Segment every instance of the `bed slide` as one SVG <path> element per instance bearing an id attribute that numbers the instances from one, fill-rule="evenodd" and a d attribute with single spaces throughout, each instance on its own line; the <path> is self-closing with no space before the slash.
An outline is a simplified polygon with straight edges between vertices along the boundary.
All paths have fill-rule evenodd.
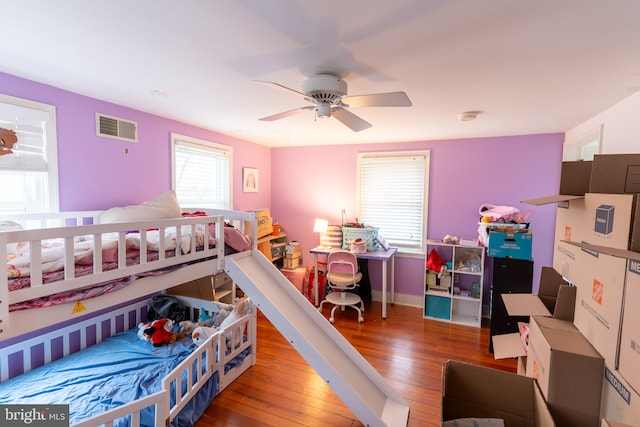
<path id="1" fill-rule="evenodd" d="M 342 335 L 282 274 L 260 251 L 252 250 L 225 257 L 225 270 L 299 353 L 316 371 L 358 418 L 365 426 L 407 426 L 409 406 L 386 382 L 382 377 L 357 351 Z"/>

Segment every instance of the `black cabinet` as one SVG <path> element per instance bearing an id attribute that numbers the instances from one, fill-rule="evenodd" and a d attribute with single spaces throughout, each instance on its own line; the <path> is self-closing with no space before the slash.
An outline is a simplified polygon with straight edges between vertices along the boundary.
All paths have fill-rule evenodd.
<path id="1" fill-rule="evenodd" d="M 533 271 L 533 261 L 508 258 L 493 258 L 491 294 L 490 341 L 490 352 L 493 352 L 493 346 L 491 338 L 495 335 L 518 332 L 518 322 L 529 322 L 529 316 L 509 316 L 503 301 L 501 295 L 505 293 L 532 293 Z"/>

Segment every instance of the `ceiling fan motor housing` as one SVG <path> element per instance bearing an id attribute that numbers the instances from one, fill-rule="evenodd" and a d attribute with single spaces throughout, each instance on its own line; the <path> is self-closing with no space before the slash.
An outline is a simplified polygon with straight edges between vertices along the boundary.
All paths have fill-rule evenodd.
<path id="1" fill-rule="evenodd" d="M 347 95 L 347 83 L 333 75 L 327 74 L 319 74 L 308 79 L 302 83 L 302 92 L 306 95 L 321 103 L 337 104 L 341 101 L 342 97 Z"/>

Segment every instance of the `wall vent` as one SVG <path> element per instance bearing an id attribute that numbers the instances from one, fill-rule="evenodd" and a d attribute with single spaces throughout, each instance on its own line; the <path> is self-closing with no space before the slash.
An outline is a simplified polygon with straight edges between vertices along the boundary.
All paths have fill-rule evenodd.
<path id="1" fill-rule="evenodd" d="M 99 113 L 96 113 L 96 132 L 97 136 L 112 138 L 138 143 L 138 124 L 135 122 Z"/>

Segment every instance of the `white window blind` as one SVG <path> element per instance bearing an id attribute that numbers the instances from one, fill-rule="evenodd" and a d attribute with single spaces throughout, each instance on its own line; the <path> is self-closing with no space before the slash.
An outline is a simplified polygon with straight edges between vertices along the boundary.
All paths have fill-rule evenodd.
<path id="1" fill-rule="evenodd" d="M 359 187 L 358 196 L 359 206 L 358 219 L 367 225 L 379 227 L 379 234 L 390 244 L 408 252 L 423 252 L 426 233 L 426 209 L 429 156 L 429 151 L 414 152 L 360 153 L 358 157 Z"/>
<path id="2" fill-rule="evenodd" d="M 180 205 L 186 207 L 192 207 L 226 209 L 232 209 L 231 167 L 232 163 L 232 148 L 227 146 L 176 134 L 172 134 L 173 160 L 173 187 L 176 193 Z"/>
<path id="3" fill-rule="evenodd" d="M 0 213 L 28 213 L 54 211 L 58 210 L 57 152 L 56 135 L 56 114 L 54 106 L 4 95 L 0 95 L 0 127 L 16 132 L 18 140 L 11 153 L 0 156 L 0 177 L 3 183 L 3 189 L 0 193 Z"/>

